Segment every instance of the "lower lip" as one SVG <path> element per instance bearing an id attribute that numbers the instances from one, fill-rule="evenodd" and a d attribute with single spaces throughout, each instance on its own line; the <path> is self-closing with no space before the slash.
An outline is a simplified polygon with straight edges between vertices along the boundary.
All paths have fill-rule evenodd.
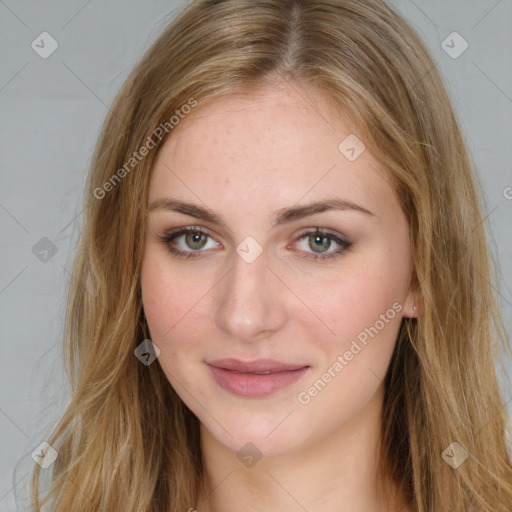
<path id="1" fill-rule="evenodd" d="M 295 370 L 290 370 L 273 373 L 265 375 L 261 375 L 246 373 L 238 373 L 209 365 L 210 370 L 220 387 L 236 395 L 247 397 L 261 397 L 270 395 L 294 383 L 304 376 L 308 371 L 310 367 L 305 367 Z"/>

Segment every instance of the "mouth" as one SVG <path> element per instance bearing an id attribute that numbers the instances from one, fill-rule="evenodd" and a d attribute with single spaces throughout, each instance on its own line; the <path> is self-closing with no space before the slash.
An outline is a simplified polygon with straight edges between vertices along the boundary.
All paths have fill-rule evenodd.
<path id="1" fill-rule="evenodd" d="M 270 395 L 294 383 L 309 372 L 310 366 L 302 364 L 289 364 L 274 360 L 263 359 L 247 362 L 234 359 L 224 359 L 206 362 L 217 384 L 225 390 L 240 396 L 257 398 Z"/>

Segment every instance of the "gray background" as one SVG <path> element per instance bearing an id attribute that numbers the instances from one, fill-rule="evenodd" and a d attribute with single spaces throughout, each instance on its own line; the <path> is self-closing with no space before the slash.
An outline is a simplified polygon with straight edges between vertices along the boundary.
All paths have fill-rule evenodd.
<path id="1" fill-rule="evenodd" d="M 0 272 L 0 310 L 2 325 L 0 372 L 0 512 L 15 511 L 15 495 L 25 496 L 32 451 L 45 439 L 68 400 L 61 353 L 61 339 L 67 286 L 78 230 L 81 224 L 81 195 L 94 144 L 111 101 L 133 65 L 184 2 L 75 0 L 67 2 L 0 1 L 1 65 L 0 69 L 1 165 L 0 212 L 1 233 Z M 394 0 L 389 2 L 400 10 L 425 40 L 448 86 L 477 166 L 486 199 L 487 221 L 497 243 L 491 247 L 501 266 L 503 311 L 508 332 L 512 334 L 512 242 L 509 235 L 512 212 L 512 143 L 512 0 L 447 1 Z M 469 48 L 456 59 L 443 50 L 442 42 L 455 30 L 469 43 Z M 58 49 L 45 60 L 30 45 L 43 32 L 48 32 L 58 42 Z M 44 237 L 50 238 L 56 252 L 45 264 L 33 251 L 33 246 Z M 507 360 L 507 374 L 502 376 L 503 393 L 512 413 L 511 390 L 512 364 Z M 461 49 L 461 41 L 448 39 L 453 52 Z"/>

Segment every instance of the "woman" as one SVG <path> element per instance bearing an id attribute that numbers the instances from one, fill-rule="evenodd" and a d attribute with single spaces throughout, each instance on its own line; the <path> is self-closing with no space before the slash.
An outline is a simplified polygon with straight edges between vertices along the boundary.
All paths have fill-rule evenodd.
<path id="1" fill-rule="evenodd" d="M 46 500 L 57 511 L 299 510 L 374 511 L 510 511 L 512 507 L 512 466 L 506 443 L 506 409 L 497 384 L 494 356 L 499 342 L 508 347 L 492 287 L 480 201 L 469 156 L 441 78 L 421 41 L 404 20 L 379 0 L 193 1 L 168 27 L 134 69 L 117 96 L 96 148 L 87 186 L 85 221 L 69 296 L 66 343 L 72 401 L 48 443 L 59 453 L 52 467 L 52 492 L 42 501 L 37 490 L 40 467 L 33 472 L 33 498 L 36 511 Z"/>

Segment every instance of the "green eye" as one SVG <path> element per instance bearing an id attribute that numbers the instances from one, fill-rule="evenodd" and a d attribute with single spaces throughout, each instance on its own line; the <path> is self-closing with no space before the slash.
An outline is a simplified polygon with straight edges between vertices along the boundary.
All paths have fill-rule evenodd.
<path id="1" fill-rule="evenodd" d="M 200 250 L 206 247 L 207 239 L 212 237 L 202 229 L 194 226 L 190 226 L 185 228 L 181 228 L 177 230 L 166 233 L 160 236 L 162 242 L 166 243 L 170 252 L 177 257 L 185 258 L 196 257 L 200 255 L 195 253 L 204 252 Z M 183 237 L 185 248 L 176 248 L 176 241 Z M 212 247 L 207 247 L 208 248 L 214 248 L 220 245 L 215 242 Z"/>
<path id="2" fill-rule="evenodd" d="M 299 242 L 305 239 L 307 240 L 307 247 L 312 250 L 313 253 L 309 253 L 305 249 L 303 252 L 308 255 L 302 257 L 318 260 L 321 260 L 333 258 L 340 256 L 346 250 L 351 247 L 351 243 L 335 235 L 323 231 L 319 228 L 316 228 L 316 230 L 305 233 L 299 238 Z M 327 252 L 331 247 L 333 242 L 339 246 L 339 248 L 331 252 Z"/>
<path id="3" fill-rule="evenodd" d="M 162 234 L 159 239 L 167 245 L 169 251 L 175 256 L 181 258 L 193 258 L 201 256 L 203 249 L 212 249 L 220 246 L 203 228 L 196 226 L 189 226 Z M 307 246 L 297 252 L 303 253 L 300 257 L 312 259 L 316 261 L 329 259 L 341 256 L 345 251 L 351 247 L 351 243 L 335 235 L 316 228 L 315 230 L 304 233 L 299 237 L 298 241 L 307 240 Z M 328 252 L 334 242 L 338 246 L 335 250 Z M 212 242 L 209 248 L 207 245 L 209 238 Z"/>

